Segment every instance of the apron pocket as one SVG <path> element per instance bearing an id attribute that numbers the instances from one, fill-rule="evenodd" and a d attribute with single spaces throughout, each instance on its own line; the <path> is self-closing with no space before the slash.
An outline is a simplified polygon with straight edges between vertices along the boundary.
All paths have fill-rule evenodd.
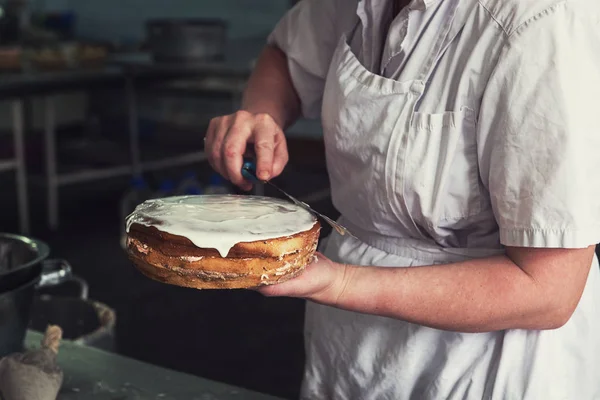
<path id="1" fill-rule="evenodd" d="M 404 167 L 402 174 L 404 200 L 415 222 L 430 227 L 448 225 L 443 222 L 456 222 L 478 214 L 482 211 L 476 139 L 476 126 L 473 109 L 463 108 L 457 112 L 447 112 L 434 114 L 414 112 L 409 129 Z"/>

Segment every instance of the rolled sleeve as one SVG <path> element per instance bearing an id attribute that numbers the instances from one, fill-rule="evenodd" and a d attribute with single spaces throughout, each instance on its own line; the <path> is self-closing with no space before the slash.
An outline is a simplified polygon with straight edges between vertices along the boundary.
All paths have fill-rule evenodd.
<path id="1" fill-rule="evenodd" d="M 356 7 L 352 11 L 352 2 L 346 1 L 339 7 L 340 0 L 302 0 L 293 7 L 282 19 L 268 38 L 268 42 L 282 50 L 288 58 L 288 64 L 292 81 L 301 101 L 303 116 L 307 118 L 319 118 L 322 100 L 326 78 L 333 54 L 350 11 L 355 13 Z"/>
<path id="2" fill-rule="evenodd" d="M 600 32 L 597 15 L 586 14 L 579 2 L 565 2 L 534 18 L 509 37 L 483 98 L 479 121 L 479 141 L 481 177 L 489 192 L 495 216 L 499 226 L 502 244 L 509 246 L 567 248 L 583 248 L 600 242 Z"/>

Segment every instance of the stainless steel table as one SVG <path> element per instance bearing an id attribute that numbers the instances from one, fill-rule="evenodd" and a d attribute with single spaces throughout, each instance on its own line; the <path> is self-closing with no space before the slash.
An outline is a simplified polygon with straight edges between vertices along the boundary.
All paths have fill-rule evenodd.
<path id="1" fill-rule="evenodd" d="M 112 400 L 116 399 L 125 400 L 153 399 L 168 400 L 277 400 L 277 398 L 267 395 L 162 368 L 89 347 L 64 341 L 59 349 L 58 362 L 64 373 L 64 383 L 57 400 Z M 26 348 L 38 348 L 42 335 L 31 330 L 26 337 Z"/>

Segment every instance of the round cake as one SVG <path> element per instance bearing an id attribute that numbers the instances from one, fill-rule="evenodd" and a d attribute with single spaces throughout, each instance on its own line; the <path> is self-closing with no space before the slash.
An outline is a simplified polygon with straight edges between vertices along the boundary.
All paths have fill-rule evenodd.
<path id="1" fill-rule="evenodd" d="M 175 285 L 200 289 L 220 289 L 247 288 L 273 284 L 285 281 L 297 275 L 311 262 L 318 243 L 320 224 L 314 215 L 291 202 L 269 197 L 234 195 L 200 195 L 196 196 L 180 196 L 149 200 L 139 205 L 127 219 L 127 252 L 134 265 L 145 275 L 158 281 Z"/>

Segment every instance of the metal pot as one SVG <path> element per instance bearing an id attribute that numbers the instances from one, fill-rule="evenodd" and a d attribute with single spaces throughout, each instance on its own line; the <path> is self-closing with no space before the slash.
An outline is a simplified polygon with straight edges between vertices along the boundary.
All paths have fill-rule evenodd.
<path id="1" fill-rule="evenodd" d="M 42 263 L 49 255 L 49 247 L 43 242 L 23 236 L 4 233 L 0 233 L 0 293 L 14 289 L 28 283 L 40 275 L 42 268 Z"/>
<path id="2" fill-rule="evenodd" d="M 49 254 L 49 248 L 45 243 L 21 236 L 8 234 L 0 234 L 0 285 L 2 289 L 0 293 L 0 357 L 16 352 L 22 351 L 24 339 L 29 322 L 32 302 L 37 288 L 57 285 L 70 279 L 73 274 L 70 265 L 62 260 L 46 260 Z"/>
<path id="3" fill-rule="evenodd" d="M 190 63 L 222 60 L 224 57 L 228 26 L 224 20 L 216 19 L 156 19 L 147 21 L 146 25 L 148 44 L 154 60 L 158 62 L 179 62 Z"/>

